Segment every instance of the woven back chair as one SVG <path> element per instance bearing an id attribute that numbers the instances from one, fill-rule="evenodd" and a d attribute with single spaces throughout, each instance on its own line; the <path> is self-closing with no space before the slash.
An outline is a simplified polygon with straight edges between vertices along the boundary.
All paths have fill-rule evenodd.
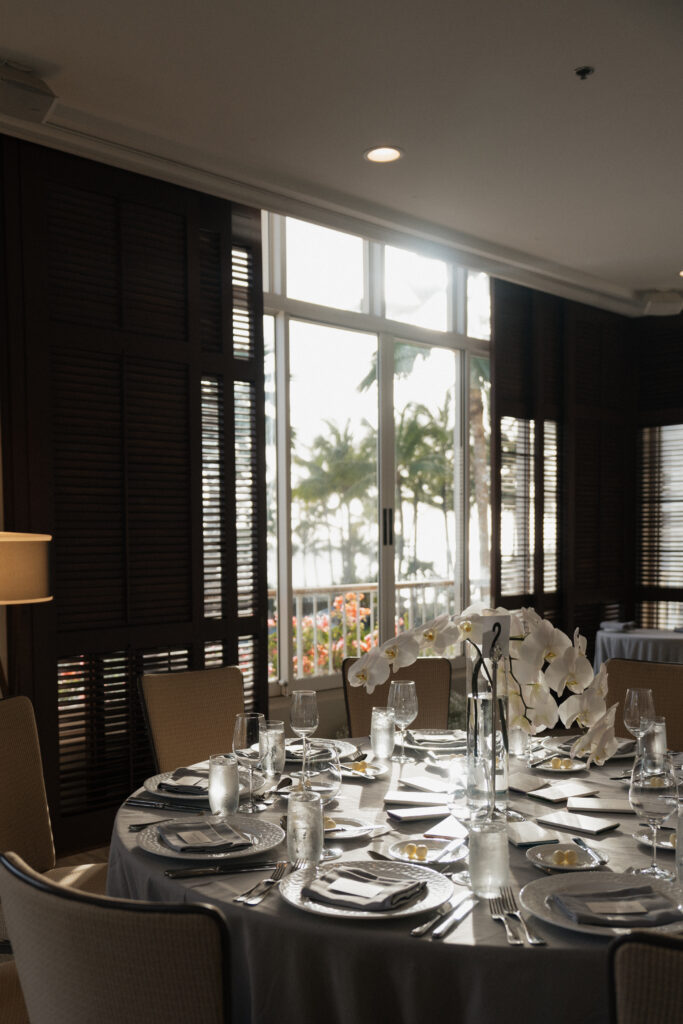
<path id="1" fill-rule="evenodd" d="M 628 736 L 627 731 L 623 725 L 624 700 L 627 689 L 637 687 L 652 689 L 656 714 L 666 718 L 667 743 L 671 749 L 678 750 L 683 749 L 683 665 L 637 661 L 622 659 L 609 659 L 606 664 L 608 679 L 608 692 L 607 701 L 608 707 L 619 701 L 615 723 L 617 735 Z"/>
<path id="2" fill-rule="evenodd" d="M 205 760 L 211 755 L 232 750 L 235 715 L 244 711 L 244 687 L 242 674 L 239 668 L 233 666 L 200 670 L 143 675 L 139 683 L 158 771 L 164 772 Z"/>
<path id="3" fill-rule="evenodd" d="M 98 893 L 105 893 L 107 864 L 79 864 L 68 867 L 55 867 L 55 851 L 45 787 L 38 735 L 32 704 L 28 698 L 20 696 L 0 700 L 0 850 L 14 850 L 36 871 L 46 873 L 53 881 Z M 0 952 L 9 952 L 6 930 L 0 910 Z"/>
<path id="4" fill-rule="evenodd" d="M 200 904 L 162 904 L 92 896 L 51 883 L 32 870 L 15 853 L 0 854 L 0 892 L 13 945 L 16 965 L 31 1024 L 143 1024 L 181 1022 L 185 1024 L 224 1024 L 228 1020 L 227 965 L 228 938 L 225 920 L 217 909 Z"/>
<path id="5" fill-rule="evenodd" d="M 683 938 L 674 936 L 637 933 L 618 939 L 609 949 L 609 963 L 611 1024 L 670 1024 L 683 1018 Z"/>
<path id="6" fill-rule="evenodd" d="M 444 658 L 420 658 L 412 665 L 402 668 L 391 674 L 387 682 L 370 694 L 362 687 L 349 686 L 348 673 L 358 659 L 346 658 L 341 665 L 348 725 L 351 736 L 360 737 L 370 735 L 371 713 L 373 706 L 387 706 L 390 680 L 415 680 L 418 701 L 418 715 L 411 727 L 442 729 L 447 728 L 451 681 L 451 662 Z"/>

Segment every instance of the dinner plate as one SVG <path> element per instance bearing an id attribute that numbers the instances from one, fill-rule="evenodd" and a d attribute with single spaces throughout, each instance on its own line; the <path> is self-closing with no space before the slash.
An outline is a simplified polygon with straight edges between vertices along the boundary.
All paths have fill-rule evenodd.
<path id="1" fill-rule="evenodd" d="M 218 852 L 188 853 L 174 850 L 164 844 L 158 835 L 158 824 L 150 825 L 138 834 L 138 845 L 147 852 L 159 856 L 190 862 L 196 860 L 224 860 L 246 857 L 265 852 L 279 845 L 285 838 L 285 831 L 278 825 L 251 815 L 238 813 L 229 817 L 229 821 L 241 832 L 250 837 L 252 843 L 250 847 L 229 851 Z M 207 819 L 203 818 L 200 824 L 206 824 Z"/>
<path id="2" fill-rule="evenodd" d="M 342 740 L 320 739 L 314 736 L 314 742 L 319 743 L 328 744 L 335 747 L 339 755 L 340 761 L 344 761 L 352 759 L 357 753 L 358 748 L 353 744 Z M 301 762 L 302 758 L 302 745 L 300 740 L 290 740 L 286 742 L 286 761 L 291 762 Z"/>
<path id="3" fill-rule="evenodd" d="M 389 848 L 388 853 L 391 858 L 398 861 L 416 864 L 428 864 L 439 860 L 445 848 L 452 843 L 452 840 L 444 839 L 432 839 L 420 838 L 412 840 L 403 840 L 395 843 Z M 454 855 L 447 858 L 448 864 L 463 859 L 468 855 L 467 844 L 454 851 Z M 421 858 L 414 856 L 410 857 L 409 847 L 418 848 L 421 846 L 426 847 L 427 855 Z"/>
<path id="4" fill-rule="evenodd" d="M 620 889 L 636 880 L 631 875 L 600 873 L 585 874 L 564 873 L 550 875 L 528 883 L 520 892 L 519 899 L 523 908 L 545 922 L 568 930 L 601 936 L 607 938 L 645 929 L 642 924 L 633 928 L 600 926 L 573 921 L 551 902 L 546 902 L 548 898 L 559 894 L 590 893 L 601 894 Z M 679 932 L 683 926 L 683 905 L 679 904 L 682 916 L 681 920 L 654 927 L 647 927 L 647 932 Z M 642 881 L 651 885 L 653 889 L 661 889 L 667 896 L 675 898 L 673 888 L 668 884 L 656 879 L 647 878 Z"/>
<path id="5" fill-rule="evenodd" d="M 184 802 L 191 801 L 200 804 L 208 805 L 208 792 L 194 794 L 173 792 L 165 789 L 159 789 L 159 782 L 168 782 L 175 772 L 164 772 L 144 780 L 144 789 L 156 797 L 163 799 L 177 799 Z M 239 795 L 242 799 L 248 794 L 249 784 L 248 772 L 240 767 L 238 771 L 239 779 Z M 265 777 L 259 773 L 254 772 L 253 779 L 253 788 L 255 794 L 265 782 Z"/>
<path id="6" fill-rule="evenodd" d="M 658 834 L 657 849 L 674 852 L 676 849 L 676 831 L 666 831 L 658 830 Z M 652 846 L 652 839 L 651 832 L 648 830 L 644 831 L 638 831 L 632 834 L 636 841 L 651 848 Z"/>
<path id="7" fill-rule="evenodd" d="M 286 902 L 302 910 L 319 915 L 350 919 L 375 920 L 410 916 L 434 909 L 448 900 L 452 895 L 454 887 L 452 882 L 442 874 L 425 867 L 404 863 L 383 862 L 380 868 L 375 860 L 348 862 L 355 867 L 360 867 L 386 878 L 412 881 L 425 880 L 428 886 L 421 896 L 409 905 L 388 911 L 370 911 L 345 907 L 337 907 L 317 902 L 303 895 L 302 891 L 310 875 L 305 869 L 286 875 L 281 881 L 279 887 L 280 894 Z"/>
<path id="8" fill-rule="evenodd" d="M 571 761 L 570 767 L 553 767 L 551 763 L 552 758 L 549 758 L 540 764 L 534 764 L 533 770 L 545 772 L 550 772 L 558 775 L 569 774 L 586 770 L 586 765 L 584 761 L 568 759 L 562 756 L 562 760 L 567 760 Z"/>
<path id="9" fill-rule="evenodd" d="M 586 851 L 571 843 L 563 844 L 548 844 L 538 845 L 527 849 L 526 856 L 534 865 L 546 871 L 569 872 L 595 870 L 601 866 Z M 555 863 L 554 857 L 557 852 L 564 853 L 570 852 L 576 855 L 576 861 L 572 864 Z M 609 859 L 603 854 L 606 860 Z"/>

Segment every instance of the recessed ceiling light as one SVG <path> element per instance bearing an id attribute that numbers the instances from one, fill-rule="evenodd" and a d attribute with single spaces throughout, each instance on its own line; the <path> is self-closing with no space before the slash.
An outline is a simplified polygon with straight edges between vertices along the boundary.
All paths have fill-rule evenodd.
<path id="1" fill-rule="evenodd" d="M 369 162 L 386 163 L 396 161 L 400 159 L 403 155 L 401 150 L 395 147 L 389 146 L 380 146 L 369 150 L 365 152 L 364 156 Z"/>

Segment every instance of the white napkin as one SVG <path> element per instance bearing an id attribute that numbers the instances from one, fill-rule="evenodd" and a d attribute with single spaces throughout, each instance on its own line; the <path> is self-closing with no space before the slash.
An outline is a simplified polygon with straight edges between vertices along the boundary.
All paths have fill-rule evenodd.
<path id="1" fill-rule="evenodd" d="M 333 868 L 314 878 L 302 888 L 302 893 L 312 900 L 334 906 L 381 912 L 399 908 L 413 901 L 424 892 L 426 885 L 425 881 L 390 878 L 364 869 L 349 866 L 344 868 Z"/>
<path id="2" fill-rule="evenodd" d="M 178 852 L 193 854 L 201 853 L 226 852 L 247 848 L 253 845 L 250 838 L 224 821 L 210 821 L 203 818 L 179 822 L 162 823 L 158 827 L 158 835 L 163 844 Z"/>
<path id="3" fill-rule="evenodd" d="M 415 730 L 411 730 L 408 734 L 410 741 L 418 745 L 432 746 L 445 745 L 453 746 L 457 744 L 466 743 L 466 733 L 457 734 L 453 731 L 445 731 L 441 733 L 436 733 L 425 731 Z"/>
<path id="4" fill-rule="evenodd" d="M 617 632 L 629 631 L 635 629 L 636 625 L 635 621 L 627 621 L 623 622 L 611 620 L 607 621 L 600 622 L 600 631 Z"/>

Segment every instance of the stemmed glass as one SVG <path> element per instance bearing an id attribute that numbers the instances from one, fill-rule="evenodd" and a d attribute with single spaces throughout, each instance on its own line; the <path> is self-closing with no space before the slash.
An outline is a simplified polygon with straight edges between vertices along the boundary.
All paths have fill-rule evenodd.
<path id="1" fill-rule="evenodd" d="M 637 740 L 637 756 L 642 755 L 642 738 L 647 732 L 655 715 L 652 689 L 636 688 L 629 688 L 626 693 L 624 704 L 623 719 L 626 728 Z"/>
<path id="2" fill-rule="evenodd" d="M 657 863 L 657 835 L 659 826 L 676 814 L 678 807 L 678 791 L 675 773 L 671 759 L 668 755 L 661 755 L 649 749 L 646 744 L 641 756 L 638 756 L 634 764 L 629 793 L 629 801 L 636 814 L 650 826 L 652 833 L 652 861 L 649 867 L 631 869 L 632 873 L 653 877 L 669 881 L 674 879 L 673 873 L 660 867 Z"/>
<path id="3" fill-rule="evenodd" d="M 247 768 L 249 777 L 249 792 L 247 801 L 240 809 L 248 814 L 265 809 L 266 805 L 261 803 L 255 803 L 253 795 L 253 769 L 260 766 L 265 751 L 261 733 L 265 730 L 265 715 L 258 713 L 244 713 L 236 716 L 233 738 L 233 750 L 240 764 Z"/>
<path id="4" fill-rule="evenodd" d="M 302 739 L 303 752 L 302 757 L 302 787 L 306 788 L 307 737 L 315 732 L 318 727 L 319 719 L 316 691 L 298 690 L 292 693 L 290 713 L 290 724 L 293 732 Z"/>
<path id="5" fill-rule="evenodd" d="M 414 759 L 405 756 L 405 729 L 416 719 L 418 712 L 418 703 L 415 682 L 411 680 L 393 680 L 390 685 L 388 700 L 388 706 L 394 710 L 395 723 L 401 735 L 401 750 L 400 754 L 392 756 L 391 761 L 401 764 L 413 763 Z"/>

